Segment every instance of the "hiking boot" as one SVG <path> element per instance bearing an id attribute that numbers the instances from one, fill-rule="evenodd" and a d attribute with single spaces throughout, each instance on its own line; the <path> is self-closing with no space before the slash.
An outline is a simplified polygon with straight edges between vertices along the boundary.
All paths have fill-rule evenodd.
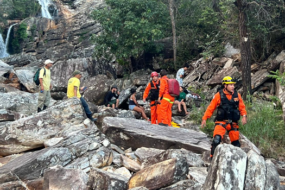
<path id="1" fill-rule="evenodd" d="M 44 105 L 43 110 L 44 110 L 48 107 Z"/>
<path id="2" fill-rule="evenodd" d="M 97 119 L 92 117 L 92 114 L 87 114 L 87 117 L 93 122 L 97 121 Z"/>
<path id="3" fill-rule="evenodd" d="M 38 113 L 42 111 L 39 107 L 37 110 Z"/>
<path id="4" fill-rule="evenodd" d="M 162 123 L 157 124 L 163 126 L 167 126 L 169 125 Z"/>

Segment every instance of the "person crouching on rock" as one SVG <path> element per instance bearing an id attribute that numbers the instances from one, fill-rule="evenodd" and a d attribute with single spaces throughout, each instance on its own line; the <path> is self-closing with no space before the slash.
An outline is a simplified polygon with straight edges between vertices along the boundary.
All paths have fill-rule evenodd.
<path id="1" fill-rule="evenodd" d="M 159 74 L 156 72 L 152 72 L 151 75 L 152 81 L 149 83 L 148 84 L 144 92 L 143 99 L 144 103 L 149 95 L 150 102 L 151 116 L 151 123 L 153 124 L 157 124 L 157 107 L 159 106 L 158 99 L 160 84 L 159 78 L 158 80 Z"/>
<path id="2" fill-rule="evenodd" d="M 80 90 L 85 91 L 83 90 L 87 88 L 85 87 L 81 87 L 80 89 L 80 78 L 82 77 L 82 73 L 80 71 L 76 70 L 73 73 L 73 77 L 69 79 L 68 83 L 67 92 L 67 97 L 70 98 L 76 98 L 80 100 L 86 114 L 88 118 L 92 121 L 96 121 L 97 119 L 92 118 L 92 114 L 87 103 L 83 97 L 81 97 L 81 95 L 79 91 Z"/>
<path id="3" fill-rule="evenodd" d="M 213 135 L 214 138 L 212 143 L 211 152 L 211 159 L 213 155 L 215 150 L 215 149 L 220 143 L 223 138 L 226 131 L 229 131 L 229 135 L 231 144 L 235 146 L 240 147 L 239 137 L 239 133 L 238 128 L 239 130 L 238 122 L 240 118 L 240 115 L 242 115 L 242 123 L 243 125 L 247 123 L 246 113 L 245 105 L 242 99 L 240 94 L 235 90 L 234 90 L 236 81 L 235 83 L 231 77 L 227 76 L 223 78 L 222 84 L 224 85 L 224 89 L 220 90 L 214 97 L 207 109 L 202 119 L 201 128 L 204 128 L 206 125 L 206 120 L 211 117 L 216 107 L 218 108 L 217 113 L 215 120 L 215 127 Z"/>
<path id="4" fill-rule="evenodd" d="M 181 105 L 182 105 L 186 116 L 187 115 L 189 114 L 187 111 L 186 102 L 185 104 L 186 97 L 186 93 L 185 93 L 183 88 L 180 86 L 180 92 L 179 96 L 176 97 L 174 104 L 177 104 L 178 106 L 178 110 L 179 112 L 183 111 L 181 109 Z"/>
<path id="5" fill-rule="evenodd" d="M 111 91 L 110 91 L 106 94 L 104 102 L 105 102 L 105 106 L 110 107 L 110 106 L 114 109 L 118 109 L 119 101 L 119 94 L 120 94 L 117 88 L 118 87 L 114 85 L 114 86 L 111 87 Z"/>
<path id="6" fill-rule="evenodd" d="M 139 106 L 136 100 L 136 89 L 134 88 L 132 88 L 130 92 L 131 92 L 131 95 L 129 99 L 129 110 L 132 110 L 142 114 L 142 117 L 147 121 L 149 121 L 149 119 L 146 115 L 142 106 Z"/>

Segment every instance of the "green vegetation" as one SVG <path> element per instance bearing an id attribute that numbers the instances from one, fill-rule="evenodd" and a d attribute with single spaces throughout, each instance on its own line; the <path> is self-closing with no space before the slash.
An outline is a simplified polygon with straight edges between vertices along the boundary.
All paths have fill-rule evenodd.
<path id="1" fill-rule="evenodd" d="M 21 23 L 18 28 L 14 37 L 13 38 L 11 45 L 12 49 L 12 53 L 20 53 L 21 51 L 20 44 L 26 39 L 27 39 L 28 36 L 27 31 L 27 24 L 25 23 Z"/>

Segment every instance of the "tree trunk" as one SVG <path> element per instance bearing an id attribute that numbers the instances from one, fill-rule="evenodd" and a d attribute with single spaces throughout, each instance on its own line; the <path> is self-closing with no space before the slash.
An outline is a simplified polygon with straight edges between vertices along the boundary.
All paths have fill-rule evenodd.
<path id="1" fill-rule="evenodd" d="M 176 33 L 175 19 L 174 16 L 174 0 L 170 0 L 168 1 L 169 3 L 169 9 L 171 21 L 172 26 L 173 40 L 173 53 L 174 65 L 174 69 L 176 69 L 176 54 L 177 54 Z"/>
<path id="2" fill-rule="evenodd" d="M 237 0 L 236 3 L 237 7 L 239 11 L 239 28 L 240 40 L 241 56 L 242 76 L 243 93 L 242 95 L 244 100 L 246 100 L 248 94 L 251 94 L 251 56 L 250 41 L 247 30 L 246 19 L 246 15 L 245 11 L 247 3 L 242 0 Z"/>

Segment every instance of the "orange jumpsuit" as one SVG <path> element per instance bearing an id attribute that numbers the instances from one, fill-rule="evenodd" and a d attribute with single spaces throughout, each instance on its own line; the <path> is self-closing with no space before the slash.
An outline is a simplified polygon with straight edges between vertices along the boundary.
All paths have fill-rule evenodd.
<path id="1" fill-rule="evenodd" d="M 163 76 L 160 80 L 160 85 L 159 98 L 163 97 L 163 100 L 162 98 L 161 103 L 157 110 L 157 117 L 158 123 L 161 123 L 166 124 L 169 126 L 171 126 L 172 114 L 172 106 L 175 99 L 175 97 L 170 96 L 169 91 L 168 83 L 167 79 L 168 80 L 167 76 Z"/>
<path id="2" fill-rule="evenodd" d="M 221 124 L 225 125 L 226 123 L 226 121 L 215 121 L 216 125 L 214 131 L 213 137 L 217 136 L 215 135 L 220 135 L 222 139 L 227 130 L 228 132 L 229 130 L 229 135 L 231 142 L 233 142 L 239 140 L 239 131 L 237 130 L 231 130 L 231 126 L 232 125 L 228 124 L 225 129 Z M 213 99 L 207 109 L 202 119 L 205 120 L 206 120 L 211 117 L 215 109 L 220 105 L 221 101 L 221 96 L 219 92 L 217 93 L 216 93 Z M 245 105 L 242 99 L 240 94 L 238 92 L 238 98 L 239 104 L 238 109 L 240 113 L 241 117 L 242 116 L 247 114 L 245 107 Z M 224 89 L 223 91 L 225 94 L 228 100 L 231 100 L 232 98 L 232 94 Z M 237 128 L 238 129 L 239 127 L 237 123 L 233 123 L 233 128 Z"/>
<path id="3" fill-rule="evenodd" d="M 153 124 L 157 124 L 157 109 L 159 105 L 159 104 L 156 103 L 156 101 L 152 101 L 150 102 L 151 116 L 151 123 Z M 149 93 L 149 92 L 151 89 L 151 83 L 149 83 L 146 88 L 144 92 L 143 99 L 146 99 L 148 97 Z M 156 87 L 159 82 L 159 80 L 156 82 L 155 82 L 152 80 L 151 82 L 154 84 L 155 88 L 156 89 L 157 89 Z"/>

